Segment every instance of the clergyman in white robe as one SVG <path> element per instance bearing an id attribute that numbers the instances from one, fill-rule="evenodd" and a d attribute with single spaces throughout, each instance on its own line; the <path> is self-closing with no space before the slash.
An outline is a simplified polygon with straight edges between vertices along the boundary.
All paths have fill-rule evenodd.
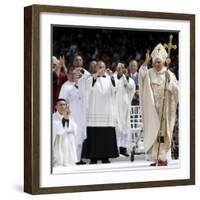
<path id="1" fill-rule="evenodd" d="M 76 145 L 77 153 L 79 161 L 81 161 L 82 144 L 86 137 L 86 96 L 88 95 L 83 95 L 84 91 L 86 92 L 84 84 L 81 85 L 81 87 L 78 83 L 76 84 L 74 80 L 67 80 L 62 86 L 60 91 L 59 98 L 62 98 L 66 100 L 66 101 L 69 105 L 71 113 L 71 115 L 77 125 Z M 88 79 L 86 78 L 90 75 L 84 68 L 84 73 L 81 79 Z"/>
<path id="2" fill-rule="evenodd" d="M 62 123 L 63 115 L 58 112 L 58 111 L 53 114 L 53 140 L 52 148 L 53 146 L 53 167 L 58 166 L 64 166 L 73 165 L 78 161 L 77 156 L 76 148 L 75 137 L 77 133 L 77 127 L 75 123 L 71 117 L 69 118 L 68 125 L 66 122 L 64 127 Z"/>
<path id="3" fill-rule="evenodd" d="M 91 159 L 90 164 L 96 164 L 98 160 L 102 160 L 103 163 L 107 163 L 111 162 L 107 159 L 118 157 L 118 153 L 116 137 L 115 129 L 116 123 L 116 119 L 114 113 L 114 105 L 115 93 L 116 91 L 114 78 L 111 78 L 108 74 L 104 73 L 105 69 L 105 65 L 103 61 L 97 61 L 97 74 L 95 74 L 91 77 L 86 80 L 87 82 L 88 99 L 87 116 L 87 138 L 85 142 L 84 148 L 83 157 Z"/>
<path id="4" fill-rule="evenodd" d="M 133 97 L 135 93 L 135 84 L 133 80 L 131 78 L 127 77 L 123 74 L 121 76 L 116 72 L 114 75 L 116 82 L 116 93 L 115 106 L 116 106 L 115 110 L 117 122 L 116 130 L 118 146 L 121 154 L 124 155 L 128 156 L 127 152 L 128 142 L 128 135 L 130 132 L 130 120 L 131 102 Z"/>

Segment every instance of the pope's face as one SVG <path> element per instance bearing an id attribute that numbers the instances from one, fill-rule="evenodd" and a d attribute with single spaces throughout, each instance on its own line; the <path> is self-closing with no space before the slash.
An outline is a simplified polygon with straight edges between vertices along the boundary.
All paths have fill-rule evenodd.
<path id="1" fill-rule="evenodd" d="M 154 63 L 154 66 L 155 68 L 158 72 L 163 69 L 164 65 L 163 61 L 161 59 L 157 58 Z"/>

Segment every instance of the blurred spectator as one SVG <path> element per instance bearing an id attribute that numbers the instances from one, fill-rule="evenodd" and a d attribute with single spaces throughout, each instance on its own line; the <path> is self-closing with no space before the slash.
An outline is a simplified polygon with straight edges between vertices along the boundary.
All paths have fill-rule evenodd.
<path id="1" fill-rule="evenodd" d="M 136 60 L 131 60 L 129 63 L 129 67 L 128 65 L 129 71 L 129 77 L 133 79 L 135 83 L 136 89 L 135 95 L 133 96 L 132 103 L 130 104 L 135 105 L 139 105 L 139 91 L 138 76 L 138 64 Z"/>
<path id="2" fill-rule="evenodd" d="M 57 101 L 60 90 L 60 89 L 62 85 L 67 79 L 66 74 L 65 74 L 67 71 L 66 67 L 64 63 L 64 58 L 62 57 L 61 56 L 59 61 L 54 55 L 52 58 L 52 67 L 53 75 L 52 73 L 53 81 L 53 107 L 52 111 L 55 111 L 56 101 Z M 64 72 L 61 71 L 61 67 L 63 67 L 63 70 Z"/>
<path id="3" fill-rule="evenodd" d="M 144 61 L 145 57 L 145 53 L 147 49 L 153 50 L 153 48 L 156 44 L 161 43 L 163 44 L 168 42 L 171 32 L 142 31 L 136 30 L 103 29 L 91 28 L 85 28 L 77 27 L 79 28 L 69 27 L 59 27 L 53 26 L 53 55 L 57 56 L 64 55 L 65 57 L 65 62 L 72 65 L 73 63 L 74 56 L 81 55 L 84 59 L 84 68 L 89 69 L 89 63 L 94 59 L 98 61 L 102 59 L 111 70 L 115 72 L 114 66 L 116 66 L 118 62 L 122 62 L 128 65 L 130 60 L 134 59 L 137 60 L 139 67 Z M 171 65 L 176 76 L 178 79 L 178 50 L 171 52 L 171 57 L 172 61 Z M 178 33 L 173 33 L 174 38 L 173 41 L 178 47 Z"/>

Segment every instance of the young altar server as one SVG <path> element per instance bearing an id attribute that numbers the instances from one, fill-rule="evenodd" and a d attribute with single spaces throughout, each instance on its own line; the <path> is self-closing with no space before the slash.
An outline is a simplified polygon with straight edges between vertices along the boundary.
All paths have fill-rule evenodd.
<path id="1" fill-rule="evenodd" d="M 77 133 L 77 127 L 74 121 L 70 116 L 69 106 L 66 103 L 65 99 L 58 99 L 56 103 L 56 110 L 57 110 L 53 115 L 53 133 L 52 142 L 53 162 L 53 166 L 65 166 L 74 165 L 77 161 L 77 155 L 76 150 L 75 137 Z"/>

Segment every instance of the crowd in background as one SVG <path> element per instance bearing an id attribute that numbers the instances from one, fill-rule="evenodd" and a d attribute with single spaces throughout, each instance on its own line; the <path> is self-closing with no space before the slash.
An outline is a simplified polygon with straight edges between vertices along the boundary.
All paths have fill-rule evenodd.
<path id="1" fill-rule="evenodd" d="M 128 66 L 129 61 L 133 59 L 137 61 L 139 66 L 144 62 L 146 50 L 149 49 L 150 51 L 159 43 L 163 44 L 169 42 L 169 35 L 172 33 L 158 31 L 160 32 L 145 30 L 147 31 L 131 30 L 123 30 L 82 28 L 58 27 L 55 26 L 53 29 L 53 43 L 52 54 L 58 58 L 63 55 L 67 66 L 72 65 L 73 59 L 75 55 L 80 55 L 83 57 L 85 69 L 89 69 L 89 63 L 93 60 L 103 60 L 107 66 L 113 71 L 115 71 L 115 68 L 118 62 L 121 62 Z M 178 80 L 178 47 L 175 51 L 171 51 L 171 58 L 172 62 L 170 66 L 170 70 L 175 73 Z M 178 46 L 178 33 L 173 33 L 173 43 Z"/>

